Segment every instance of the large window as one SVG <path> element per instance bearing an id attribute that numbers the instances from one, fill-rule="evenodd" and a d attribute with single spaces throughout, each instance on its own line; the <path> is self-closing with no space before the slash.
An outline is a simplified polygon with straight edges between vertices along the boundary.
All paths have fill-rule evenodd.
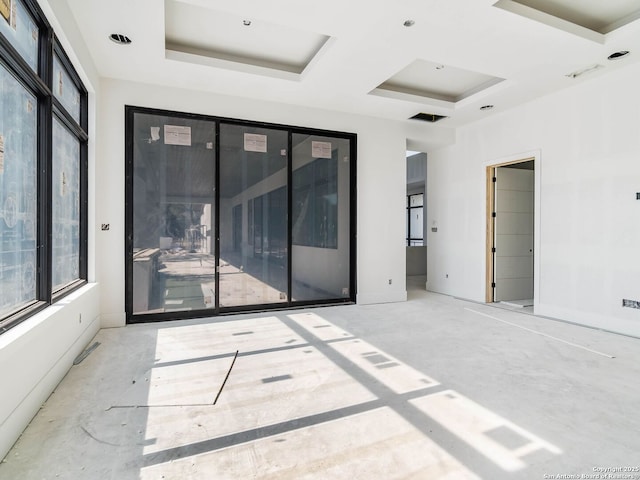
<path id="1" fill-rule="evenodd" d="M 86 227 L 87 93 L 83 85 L 35 0 L 0 1 L 0 333 L 84 284 L 86 280 Z"/>

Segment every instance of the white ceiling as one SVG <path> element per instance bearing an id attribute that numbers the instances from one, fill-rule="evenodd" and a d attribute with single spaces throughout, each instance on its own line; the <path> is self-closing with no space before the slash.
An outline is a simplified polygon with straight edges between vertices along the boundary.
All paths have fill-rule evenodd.
<path id="1" fill-rule="evenodd" d="M 640 60 L 640 4 L 638 0 L 403 0 L 392 2 L 385 0 L 166 0 L 125 0 L 67 0 L 101 76 L 165 85 L 414 122 L 407 119 L 420 112 L 448 116 L 432 128 L 459 126 L 492 115 L 541 96 L 608 73 Z M 111 33 L 122 33 L 132 38 L 133 44 L 121 47 L 107 39 Z M 574 79 L 565 75 L 597 64 L 605 66 Z M 620 61 L 607 61 L 607 57 L 618 50 L 628 50 L 632 53 Z M 486 103 L 496 106 L 491 110 L 479 110 Z M 410 27 L 402 25 L 408 18 L 416 23 Z M 450 75 L 444 84 L 438 73 Z M 242 20 L 251 20 L 251 26 L 242 25 Z"/>

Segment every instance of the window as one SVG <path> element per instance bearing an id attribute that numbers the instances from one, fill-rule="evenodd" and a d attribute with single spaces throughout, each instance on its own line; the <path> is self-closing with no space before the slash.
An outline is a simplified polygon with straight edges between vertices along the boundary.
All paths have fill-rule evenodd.
<path id="1" fill-rule="evenodd" d="M 54 55 L 53 72 L 53 92 L 55 96 L 61 103 L 65 110 L 70 113 L 75 122 L 80 123 L 81 93 L 63 66 L 60 57 Z"/>
<path id="2" fill-rule="evenodd" d="M 37 99 L 2 65 L 0 71 L 0 261 L 0 315 L 3 316 L 36 300 L 37 295 L 35 278 L 36 264 L 36 232 L 37 152 L 36 136 L 37 128 Z"/>
<path id="3" fill-rule="evenodd" d="M 424 246 L 423 235 L 423 217 L 424 193 L 407 195 L 407 246 Z"/>
<path id="4" fill-rule="evenodd" d="M 80 142 L 55 118 L 53 124 L 53 142 L 52 185 L 51 193 L 52 199 L 52 218 L 53 228 L 51 240 L 52 244 L 52 263 L 53 285 L 54 291 L 78 279 L 79 275 L 80 179 Z"/>
<path id="5" fill-rule="evenodd" d="M 13 46 L 22 58 L 29 66 L 33 71 L 38 72 L 38 48 L 40 32 L 33 15 L 22 0 L 2 0 L 0 3 L 0 32 Z"/>
<path id="6" fill-rule="evenodd" d="M 0 333 L 84 284 L 86 280 L 87 196 L 87 92 L 37 4 L 35 0 L 2 0 L 0 4 Z"/>

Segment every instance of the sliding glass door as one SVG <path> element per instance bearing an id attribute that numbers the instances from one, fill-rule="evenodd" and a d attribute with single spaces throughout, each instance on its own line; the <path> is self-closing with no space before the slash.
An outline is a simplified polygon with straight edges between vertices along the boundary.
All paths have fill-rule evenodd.
<path id="1" fill-rule="evenodd" d="M 319 131 L 131 107 L 127 107 L 127 258 L 126 265 L 127 321 L 132 322 L 205 316 L 234 311 L 354 301 L 355 296 L 354 165 L 355 135 L 345 134 L 333 135 Z"/>
<path id="2" fill-rule="evenodd" d="M 303 134 L 293 134 L 292 207 L 292 300 L 305 301 L 350 297 L 350 251 L 351 245 L 350 210 L 350 177 L 351 155 L 349 139 Z"/>
<path id="3" fill-rule="evenodd" d="M 235 125 L 222 124 L 220 130 L 220 308 L 287 302 L 288 255 L 287 208 L 288 131 Z"/>
<path id="4" fill-rule="evenodd" d="M 216 122 L 192 118 L 140 113 L 135 113 L 133 117 L 132 136 L 133 187 L 129 261 L 128 268 L 133 315 L 143 314 L 199 310 L 215 308 L 215 279 L 216 263 L 214 238 L 215 212 L 215 156 Z"/>

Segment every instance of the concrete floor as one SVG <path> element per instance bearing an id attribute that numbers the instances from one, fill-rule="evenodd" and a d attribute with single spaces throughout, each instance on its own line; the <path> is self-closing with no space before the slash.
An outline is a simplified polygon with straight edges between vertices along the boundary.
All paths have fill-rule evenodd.
<path id="1" fill-rule="evenodd" d="M 365 306 L 343 306 L 225 317 L 219 319 L 138 325 L 100 331 L 96 339 L 101 345 L 70 371 L 0 466 L 0 479 L 148 480 L 175 479 L 492 479 L 596 478 L 597 469 L 635 467 L 640 465 L 640 340 L 425 292 L 423 279 L 410 279 L 408 303 Z M 598 478 L 640 478 L 640 471 L 627 476 Z"/>

